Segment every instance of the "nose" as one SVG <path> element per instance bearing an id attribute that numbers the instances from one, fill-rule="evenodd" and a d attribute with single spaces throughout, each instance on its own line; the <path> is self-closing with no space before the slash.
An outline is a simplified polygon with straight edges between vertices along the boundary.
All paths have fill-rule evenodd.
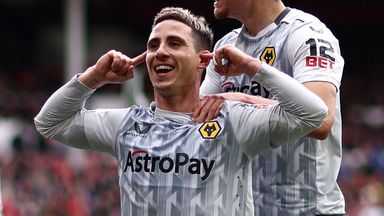
<path id="1" fill-rule="evenodd" d="M 163 59 L 169 56 L 169 52 L 168 51 L 164 45 L 162 45 L 156 50 L 155 54 L 155 58 L 159 59 Z"/>

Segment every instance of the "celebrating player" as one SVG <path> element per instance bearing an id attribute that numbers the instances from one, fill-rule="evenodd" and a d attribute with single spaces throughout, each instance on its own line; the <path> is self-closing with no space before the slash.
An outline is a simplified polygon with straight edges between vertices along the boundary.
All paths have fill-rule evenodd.
<path id="1" fill-rule="evenodd" d="M 250 179 L 251 158 L 266 149 L 294 140 L 309 133 L 320 125 L 327 114 L 327 108 L 322 100 L 295 80 L 270 66 L 244 53 L 232 46 L 225 46 L 215 51 L 214 55 L 208 51 L 212 44 L 212 32 L 203 18 L 194 15 L 182 8 L 165 8 L 156 15 L 147 44 L 147 51 L 141 55 L 131 59 L 119 52 L 113 50 L 100 57 L 98 61 L 84 72 L 76 76 L 53 94 L 47 101 L 35 119 L 36 128 L 43 136 L 77 148 L 106 152 L 116 157 L 118 164 L 122 215 L 248 215 L 253 213 L 253 202 L 248 195 L 252 189 Z M 262 84 L 279 100 L 279 104 L 267 106 L 248 105 L 240 102 L 225 102 L 218 117 L 211 121 L 199 124 L 192 121 L 193 106 L 199 102 L 199 90 L 202 73 L 209 63 L 212 57 L 216 63 L 215 68 L 219 74 L 233 76 L 242 70 Z M 149 107 L 135 106 L 119 109 L 104 109 L 88 110 L 84 108 L 85 101 L 96 89 L 108 83 L 121 83 L 134 77 L 134 66 L 145 61 L 154 88 L 155 102 Z"/>
<path id="2" fill-rule="evenodd" d="M 218 41 L 215 45 L 216 49 L 226 44 L 230 44 L 250 55 L 263 61 L 297 80 L 324 100 L 328 107 L 328 115 L 320 128 L 291 144 L 266 151 L 256 157 L 253 164 L 253 198 L 255 202 L 255 215 L 261 216 L 334 215 L 345 215 L 344 197 L 336 181 L 340 167 L 342 150 L 341 139 L 341 120 L 339 90 L 344 64 L 344 60 L 340 54 L 339 42 L 331 32 L 320 20 L 313 16 L 297 9 L 287 7 L 279 0 L 216 0 L 214 4 L 214 13 L 217 18 L 232 18 L 238 20 L 243 24 L 241 28 L 233 30 Z M 227 99 L 238 100 L 249 103 L 276 103 L 275 96 L 264 85 L 253 78 L 245 74 L 233 77 L 223 77 L 216 73 L 212 63 L 209 67 L 201 88 L 201 96 L 219 93 Z M 195 109 L 195 118 L 199 123 L 206 119 L 210 119 L 213 114 L 206 116 L 210 106 L 216 107 L 217 103 L 207 97 L 199 107 Z"/>

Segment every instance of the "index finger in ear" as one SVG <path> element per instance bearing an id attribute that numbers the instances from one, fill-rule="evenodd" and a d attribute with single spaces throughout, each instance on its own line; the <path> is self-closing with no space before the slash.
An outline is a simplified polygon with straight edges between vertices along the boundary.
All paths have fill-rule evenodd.
<path id="1" fill-rule="evenodd" d="M 204 52 L 201 54 L 201 55 L 206 58 L 210 59 L 214 58 L 214 53 L 212 53 L 208 51 Z"/>
<path id="2" fill-rule="evenodd" d="M 224 52 L 222 48 L 218 50 L 213 57 L 216 63 L 216 65 L 220 66 L 224 66 L 223 65 L 224 62 L 221 60 L 225 59 L 224 54 Z"/>
<path id="3" fill-rule="evenodd" d="M 141 54 L 133 58 L 132 61 L 135 66 L 140 64 L 144 62 L 145 62 L 146 58 L 146 51 Z"/>

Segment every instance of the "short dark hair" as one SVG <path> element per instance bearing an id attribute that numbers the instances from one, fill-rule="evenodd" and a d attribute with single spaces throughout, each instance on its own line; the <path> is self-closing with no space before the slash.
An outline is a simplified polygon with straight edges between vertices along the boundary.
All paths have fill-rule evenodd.
<path id="1" fill-rule="evenodd" d="M 159 23 L 165 20 L 176 20 L 181 22 L 192 28 L 193 32 L 197 37 L 196 44 L 198 46 L 194 47 L 198 50 L 211 50 L 213 43 L 213 32 L 209 25 L 206 21 L 204 17 L 192 14 L 189 10 L 178 7 L 165 7 L 156 15 L 153 22 L 152 29 Z"/>

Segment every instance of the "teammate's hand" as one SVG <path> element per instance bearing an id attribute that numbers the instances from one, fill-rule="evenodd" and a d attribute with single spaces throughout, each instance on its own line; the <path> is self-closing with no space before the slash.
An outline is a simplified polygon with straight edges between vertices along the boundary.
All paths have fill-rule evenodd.
<path id="1" fill-rule="evenodd" d="M 89 68 L 82 74 L 78 77 L 79 81 L 91 88 L 98 88 L 106 84 L 111 83 L 122 83 L 134 77 L 134 67 L 139 64 L 145 62 L 146 52 L 145 52 L 134 58 L 130 58 L 120 52 L 112 50 L 100 57 L 96 64 Z"/>
<path id="2" fill-rule="evenodd" d="M 222 106 L 224 102 L 224 98 L 218 95 L 210 95 L 212 96 L 207 96 L 197 104 L 194 108 L 193 114 L 192 117 L 195 122 L 200 123 L 207 121 L 209 121 L 217 117 L 218 116 Z"/>
<path id="3" fill-rule="evenodd" d="M 223 76 L 236 76 L 245 73 L 251 76 L 254 76 L 260 68 L 262 62 L 253 57 L 246 54 L 237 48 L 231 45 L 225 45 L 215 51 L 214 56 L 214 62 L 215 60 L 214 68 L 216 72 Z"/>

